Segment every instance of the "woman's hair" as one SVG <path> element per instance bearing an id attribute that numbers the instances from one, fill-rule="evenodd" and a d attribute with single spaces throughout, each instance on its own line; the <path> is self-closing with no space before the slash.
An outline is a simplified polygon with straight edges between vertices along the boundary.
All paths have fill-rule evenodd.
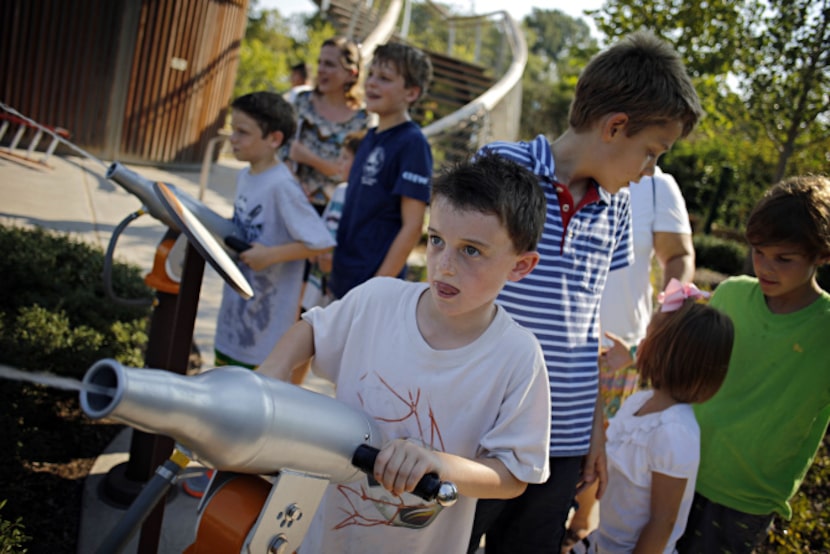
<path id="1" fill-rule="evenodd" d="M 351 132 L 346 135 L 344 139 L 342 147 L 348 151 L 354 156 L 356 154 L 360 144 L 365 136 L 367 130 L 363 129 L 359 129 L 361 130 Z"/>
<path id="2" fill-rule="evenodd" d="M 338 49 L 340 54 L 339 59 L 342 67 L 347 70 L 353 72 L 354 78 L 352 82 L 346 84 L 344 94 L 349 103 L 356 107 L 360 105 L 362 101 L 362 87 L 360 83 L 361 59 L 359 46 L 354 42 L 345 37 L 339 36 L 325 40 L 320 47 L 332 46 Z"/>
<path id="3" fill-rule="evenodd" d="M 637 351 L 637 366 L 643 379 L 650 382 L 652 388 L 667 391 L 677 402 L 700 403 L 709 399 L 718 391 L 726 376 L 734 338 L 734 328 L 731 320 L 727 315 L 708 305 L 699 303 L 692 299 L 687 299 L 681 307 L 675 311 L 655 313 L 646 335 Z"/>

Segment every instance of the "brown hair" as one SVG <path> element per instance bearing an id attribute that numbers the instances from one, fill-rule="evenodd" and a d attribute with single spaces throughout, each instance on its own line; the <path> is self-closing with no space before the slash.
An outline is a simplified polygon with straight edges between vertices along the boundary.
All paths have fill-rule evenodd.
<path id="1" fill-rule="evenodd" d="M 726 376 L 734 338 L 734 328 L 731 320 L 727 315 L 708 305 L 697 303 L 690 298 L 677 310 L 670 312 L 661 312 L 654 315 L 646 336 L 637 350 L 637 366 L 643 379 L 650 382 L 652 388 L 667 391 L 677 402 L 698 403 L 708 400 L 718 391 Z"/>
<path id="2" fill-rule="evenodd" d="M 529 170 L 510 160 L 494 153 L 485 151 L 483 155 L 445 167 L 434 180 L 432 186 L 433 202 L 442 198 L 455 209 L 496 215 L 507 232 L 517 254 L 536 250 L 544 226 L 546 215 L 546 201 L 544 193 L 538 182 L 538 177 Z"/>
<path id="3" fill-rule="evenodd" d="M 345 69 L 354 72 L 354 81 L 346 84 L 344 93 L 347 100 L 353 107 L 359 107 L 362 100 L 362 88 L 360 82 L 361 59 L 359 46 L 354 42 L 343 36 L 339 36 L 325 40 L 320 47 L 332 46 L 337 48 L 340 54 L 339 58 L 341 66 Z"/>
<path id="4" fill-rule="evenodd" d="M 242 111 L 256 121 L 262 132 L 263 137 L 272 132 L 279 131 L 283 133 L 283 143 L 295 134 L 296 126 L 296 117 L 293 107 L 279 94 L 268 91 L 258 91 L 240 96 L 232 101 L 231 108 Z"/>
<path id="5" fill-rule="evenodd" d="M 406 87 L 419 87 L 420 92 L 413 104 L 425 94 L 432 79 L 433 73 L 432 63 L 428 55 L 417 48 L 409 45 L 391 42 L 377 46 L 373 54 L 372 64 L 379 63 L 389 63 L 396 68 L 398 74 L 402 76 Z"/>
<path id="6" fill-rule="evenodd" d="M 683 125 L 681 136 L 685 137 L 689 134 L 703 115 L 698 96 L 682 61 L 675 49 L 649 31 L 638 31 L 626 37 L 613 46 L 595 56 L 586 66 L 578 79 L 569 115 L 569 124 L 576 132 L 587 129 L 605 115 L 618 112 L 628 115 L 627 135 L 631 136 L 649 126 L 681 121 Z"/>
<path id="7" fill-rule="evenodd" d="M 753 209 L 748 220 L 745 235 L 750 244 L 758 246 L 784 242 L 796 244 L 804 249 L 807 256 L 825 258 L 830 256 L 830 178 L 823 176 L 795 176 L 783 180 L 769 189 Z"/>

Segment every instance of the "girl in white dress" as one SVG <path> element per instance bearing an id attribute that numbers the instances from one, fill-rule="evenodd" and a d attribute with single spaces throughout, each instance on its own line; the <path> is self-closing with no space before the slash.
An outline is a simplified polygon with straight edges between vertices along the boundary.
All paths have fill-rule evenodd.
<path id="1" fill-rule="evenodd" d="M 652 319 L 646 336 L 637 350 L 637 365 L 643 381 L 649 383 L 651 388 L 637 392 L 625 401 L 607 429 L 608 487 L 600 502 L 599 528 L 573 547 L 571 552 L 652 553 L 674 553 L 676 540 L 682 535 L 693 498 L 700 451 L 700 435 L 691 404 L 706 401 L 718 391 L 726 375 L 734 334 L 732 322 L 726 315 L 700 301 L 709 296 L 692 285 L 672 280 L 659 298 L 663 307 Z"/>

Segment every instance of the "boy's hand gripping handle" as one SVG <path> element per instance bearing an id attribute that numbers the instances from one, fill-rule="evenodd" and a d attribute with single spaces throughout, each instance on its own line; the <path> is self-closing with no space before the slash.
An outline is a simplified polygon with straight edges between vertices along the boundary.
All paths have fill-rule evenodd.
<path id="1" fill-rule="evenodd" d="M 236 237 L 229 235 L 224 238 L 225 244 L 237 252 L 242 252 L 246 250 L 251 248 L 250 244 Z"/>
<path id="2" fill-rule="evenodd" d="M 434 500 L 441 506 L 451 506 L 456 502 L 458 494 L 456 486 L 451 482 L 445 481 L 441 481 L 436 473 L 428 473 L 423 476 L 416 486 L 412 493 L 428 501 Z M 371 446 L 364 444 L 357 447 L 352 458 L 352 464 L 366 473 L 372 476 L 375 463 L 379 450 Z"/>

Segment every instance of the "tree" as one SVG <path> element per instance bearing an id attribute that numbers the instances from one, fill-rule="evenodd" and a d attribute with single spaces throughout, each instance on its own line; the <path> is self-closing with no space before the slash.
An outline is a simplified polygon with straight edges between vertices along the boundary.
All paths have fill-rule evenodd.
<path id="1" fill-rule="evenodd" d="M 754 201 L 765 188 L 788 173 L 822 172 L 828 163 L 828 128 L 830 124 L 830 71 L 827 64 L 830 56 L 829 0 L 606 0 L 602 9 L 591 12 L 599 30 L 613 40 L 641 28 L 650 29 L 673 45 L 682 56 L 693 78 L 707 115 L 692 138 L 691 148 L 684 146 L 684 159 L 699 156 L 703 175 L 720 175 L 720 167 L 729 167 L 744 194 Z M 746 201 L 739 198 L 736 189 L 718 208 L 722 222 L 740 223 Z M 680 184 L 684 189 L 701 185 L 698 181 Z M 714 152 L 720 153 L 715 159 L 709 158 Z"/>
<path id="2" fill-rule="evenodd" d="M 290 86 L 289 80 L 290 66 L 304 60 L 309 66 L 309 71 L 312 76 L 315 72 L 316 62 L 322 42 L 336 34 L 335 29 L 316 14 L 307 17 L 299 16 L 289 19 L 284 18 L 277 9 L 257 11 L 255 2 L 249 9 L 248 22 L 245 36 L 240 47 L 240 61 L 234 88 L 234 96 L 257 90 L 286 91 Z"/>
<path id="3" fill-rule="evenodd" d="M 778 158 L 774 180 L 778 181 L 786 174 L 789 160 L 797 150 L 804 150 L 821 140 L 826 150 L 830 112 L 830 0 L 769 0 L 758 24 L 753 25 L 738 71 L 741 84 L 746 93 L 746 105 L 751 114 L 761 122 L 768 137 L 777 148 Z"/>
<path id="4" fill-rule="evenodd" d="M 567 129 L 569 109 L 578 76 L 581 70 L 598 48 L 596 40 L 590 35 L 590 30 L 585 22 L 571 17 L 558 10 L 545 10 L 534 8 L 531 14 L 525 17 L 523 25 L 528 45 L 528 61 L 522 80 L 523 91 L 520 136 L 530 138 L 542 133 L 552 140 Z"/>

